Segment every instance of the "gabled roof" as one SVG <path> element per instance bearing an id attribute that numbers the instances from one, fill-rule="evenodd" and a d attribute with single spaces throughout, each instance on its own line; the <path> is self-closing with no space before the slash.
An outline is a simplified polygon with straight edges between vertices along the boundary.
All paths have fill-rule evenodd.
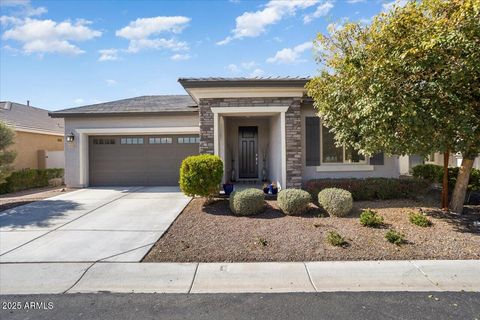
<path id="1" fill-rule="evenodd" d="M 64 134 L 64 123 L 63 119 L 52 119 L 49 115 L 47 110 L 13 102 L 3 101 L 0 104 L 0 120 L 19 131 L 36 131 L 43 132 L 47 134 Z"/>
<path id="2" fill-rule="evenodd" d="M 143 96 L 109 102 L 83 106 L 61 110 L 60 111 L 50 112 L 50 115 L 55 118 L 70 116 L 107 115 L 136 114 L 144 114 L 178 112 L 198 112 L 197 105 L 189 95 L 155 95 L 153 96 Z"/>
<path id="3" fill-rule="evenodd" d="M 179 78 L 178 81 L 185 89 L 192 88 L 215 87 L 288 87 L 304 87 L 311 78 L 303 77 L 255 77 L 251 78 L 241 77 L 232 78 L 216 77 L 206 77 L 204 78 Z"/>

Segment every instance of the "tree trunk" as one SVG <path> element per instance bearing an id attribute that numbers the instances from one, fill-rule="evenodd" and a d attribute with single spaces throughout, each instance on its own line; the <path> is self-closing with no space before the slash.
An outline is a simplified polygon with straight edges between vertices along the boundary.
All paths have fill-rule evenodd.
<path id="1" fill-rule="evenodd" d="M 455 213 L 461 214 L 463 210 L 463 206 L 465 199 L 466 194 L 470 176 L 472 170 L 474 159 L 463 158 L 454 189 L 450 206 L 451 211 Z"/>
<path id="2" fill-rule="evenodd" d="M 442 191 L 441 208 L 444 210 L 448 210 L 448 202 L 449 204 L 448 197 L 448 173 L 449 155 L 449 151 L 447 151 L 443 154 L 444 158 L 444 169 L 443 176 Z"/>

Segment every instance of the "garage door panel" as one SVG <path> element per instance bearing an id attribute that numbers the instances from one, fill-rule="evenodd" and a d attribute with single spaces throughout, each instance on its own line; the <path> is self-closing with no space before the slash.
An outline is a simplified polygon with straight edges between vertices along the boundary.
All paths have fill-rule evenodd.
<path id="1" fill-rule="evenodd" d="M 189 135 L 163 135 L 161 136 L 112 136 L 90 137 L 89 146 L 89 157 L 90 185 L 97 186 L 120 185 L 130 186 L 135 185 L 178 185 L 180 164 L 184 158 L 190 155 L 198 154 L 198 143 L 180 143 L 178 138 L 193 136 Z M 138 142 L 143 138 L 143 144 L 121 144 L 126 141 L 128 137 L 130 143 L 134 140 Z M 179 139 L 182 141 L 192 141 L 187 139 Z"/>

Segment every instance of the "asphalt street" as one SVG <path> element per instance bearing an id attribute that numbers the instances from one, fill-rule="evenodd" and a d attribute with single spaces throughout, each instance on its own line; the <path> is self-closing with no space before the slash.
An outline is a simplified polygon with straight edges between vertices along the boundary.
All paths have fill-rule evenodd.
<path id="1" fill-rule="evenodd" d="M 274 294 L 112 294 L 108 293 L 90 294 L 36 295 L 0 296 L 1 309 L 0 316 L 1 320 L 12 319 L 105 319 L 206 319 L 211 320 L 220 319 L 224 320 L 235 319 L 343 319 L 430 319 L 438 320 L 445 319 L 480 320 L 480 293 L 452 292 L 378 292 L 340 293 L 296 293 Z"/>

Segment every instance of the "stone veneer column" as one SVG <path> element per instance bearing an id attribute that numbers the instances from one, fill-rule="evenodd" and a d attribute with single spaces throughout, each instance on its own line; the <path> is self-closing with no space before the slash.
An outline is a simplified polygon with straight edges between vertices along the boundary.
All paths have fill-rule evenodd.
<path id="1" fill-rule="evenodd" d="M 209 100 L 201 99 L 199 103 L 199 109 L 200 129 L 200 133 L 199 154 L 214 154 L 214 116 L 209 103 Z"/>
<path id="2" fill-rule="evenodd" d="M 257 107 L 282 106 L 290 106 L 285 115 L 286 151 L 286 188 L 300 188 L 302 183 L 301 132 L 301 98 L 218 98 L 216 99 L 200 99 L 199 104 L 200 136 L 199 153 L 204 154 L 214 154 L 214 116 L 211 107 Z"/>
<path id="3" fill-rule="evenodd" d="M 294 98 L 288 110 L 285 115 L 286 149 L 286 180 L 287 188 L 301 188 L 302 184 L 302 169 L 301 130 L 301 100 L 298 98 Z"/>

